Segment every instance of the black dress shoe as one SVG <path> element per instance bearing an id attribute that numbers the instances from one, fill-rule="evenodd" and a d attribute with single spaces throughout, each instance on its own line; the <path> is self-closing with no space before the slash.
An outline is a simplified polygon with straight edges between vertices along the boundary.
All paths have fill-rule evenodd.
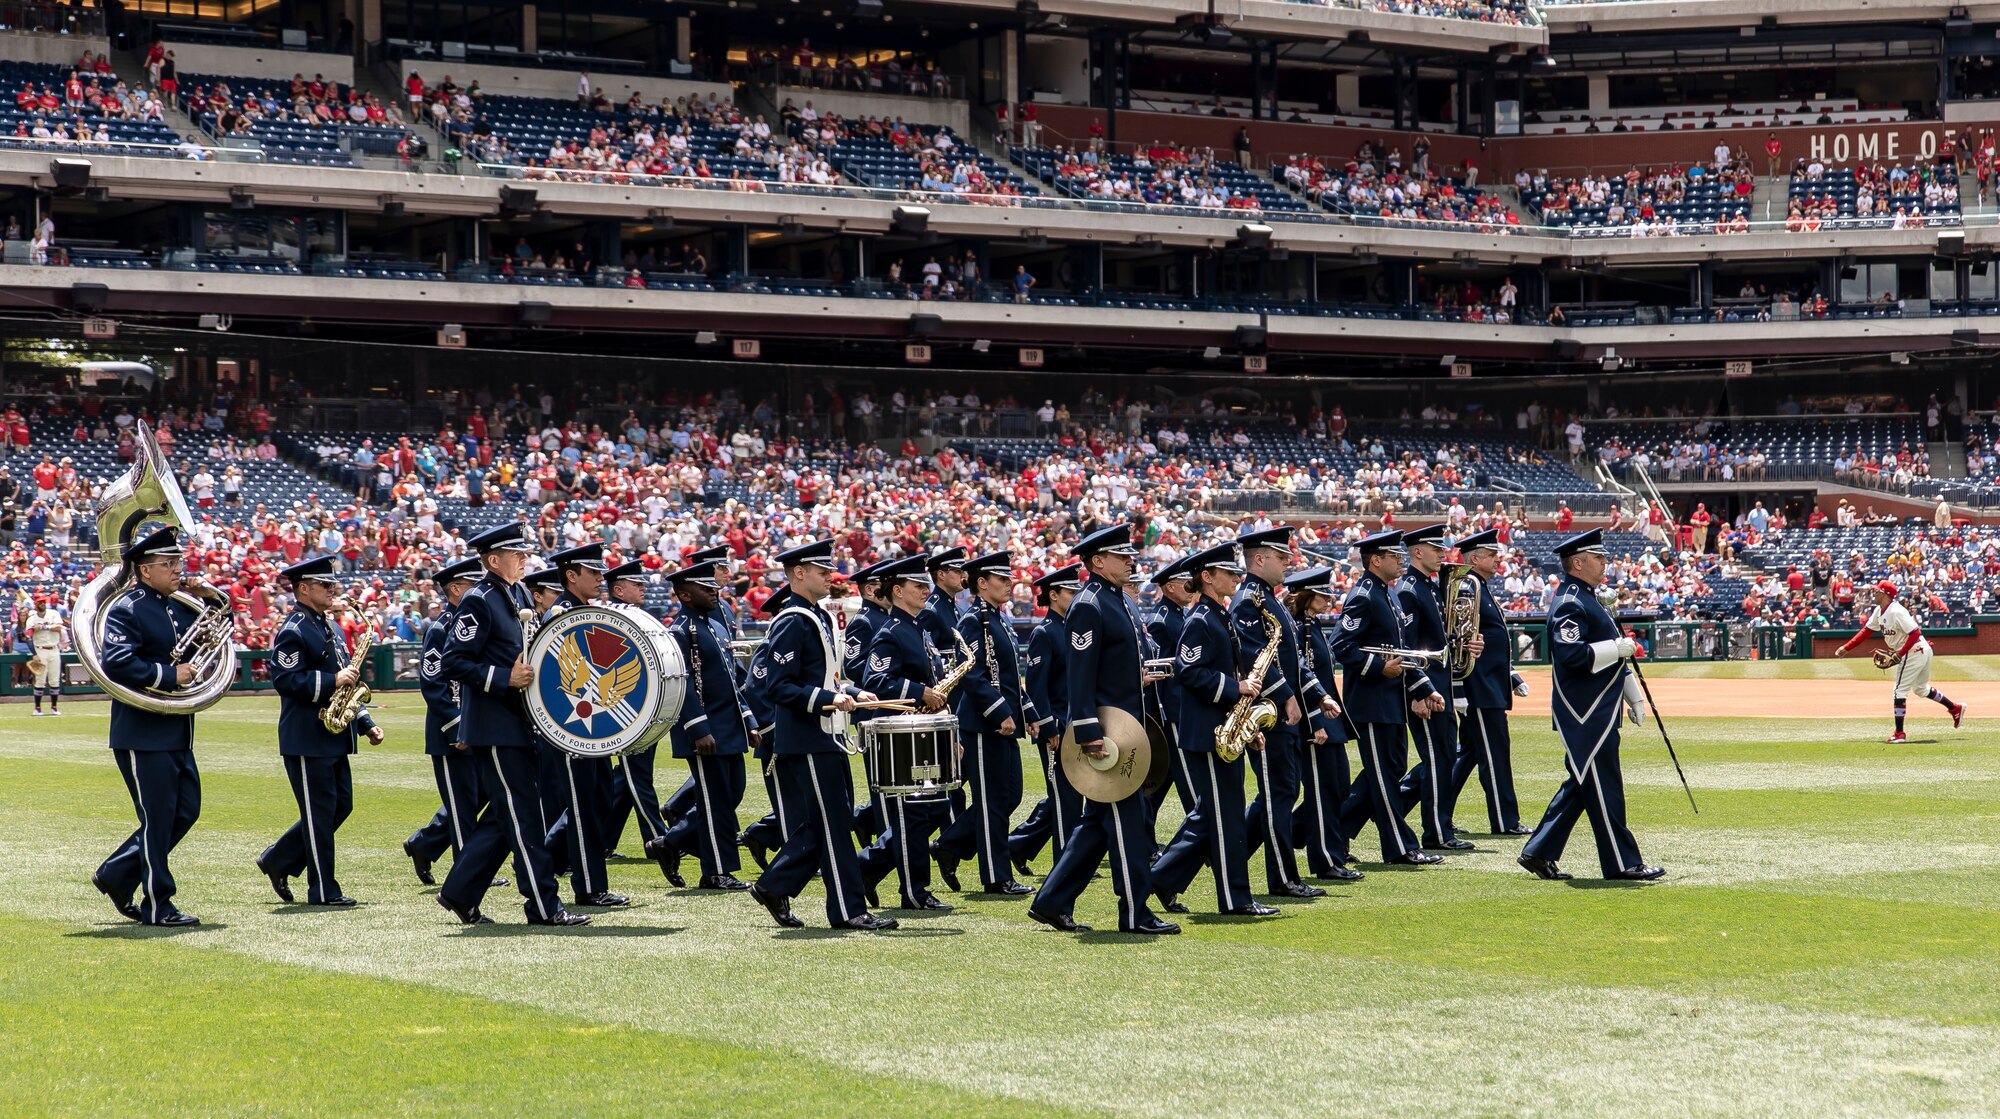
<path id="1" fill-rule="evenodd" d="M 1289 883 L 1271 891 L 1275 896 L 1306 899 L 1326 896 L 1326 891 L 1322 888 L 1310 886 L 1300 883 Z"/>
<path id="2" fill-rule="evenodd" d="M 680 871 L 680 864 L 684 856 L 682 852 L 662 837 L 646 842 L 644 849 L 647 856 L 657 862 L 661 868 L 667 881 L 676 888 L 683 888 L 687 885 Z"/>
<path id="3" fill-rule="evenodd" d="M 1524 836 L 1533 834 L 1533 829 L 1521 824 L 1517 824 L 1511 827 L 1506 828 L 1496 834 L 1519 836 Z"/>
<path id="4" fill-rule="evenodd" d="M 928 849 L 931 856 L 936 862 L 941 880 L 954 892 L 960 892 L 961 888 L 957 873 L 957 869 L 961 860 L 955 855 L 942 849 L 936 841 L 932 841 Z"/>
<path id="5" fill-rule="evenodd" d="M 200 924 L 199 918 L 191 914 L 180 912 L 175 912 L 151 922 L 144 922 L 155 927 L 175 928 L 196 926 Z"/>
<path id="6" fill-rule="evenodd" d="M 1070 916 L 1042 911 L 1031 907 L 1028 911 L 1030 918 L 1035 921 L 1058 931 L 1083 933 L 1091 931 L 1091 927 L 1077 922 Z"/>
<path id="7" fill-rule="evenodd" d="M 1277 915 L 1281 911 L 1277 908 L 1253 901 L 1224 911 L 1222 915 L 1256 917 Z"/>
<path id="8" fill-rule="evenodd" d="M 307 904 L 330 908 L 350 908 L 358 905 L 358 900 L 345 895 L 338 895 L 332 898 L 318 902 L 311 902 Z"/>
<path id="9" fill-rule="evenodd" d="M 528 923 L 532 925 L 538 925 L 564 927 L 573 927 L 589 925 L 592 920 L 590 916 L 569 911 L 565 909 L 559 911 L 553 916 L 545 920 L 533 918 L 528 918 Z"/>
<path id="10" fill-rule="evenodd" d="M 600 891 L 595 893 L 576 895 L 575 905 L 603 908 L 614 908 L 630 905 L 630 899 L 626 896 L 606 891 Z"/>
<path id="11" fill-rule="evenodd" d="M 799 928 L 805 923 L 791 912 L 789 899 L 784 897 L 768 893 L 757 884 L 751 883 L 748 890 L 750 897 L 764 907 L 780 926 L 788 928 Z"/>
<path id="12" fill-rule="evenodd" d="M 1178 935 L 1181 931 L 1181 927 L 1177 924 L 1153 918 L 1137 925 L 1127 931 L 1134 934 L 1145 935 Z"/>
<path id="13" fill-rule="evenodd" d="M 738 837 L 739 845 L 747 849 L 760 871 L 768 868 L 770 848 L 760 843 L 746 839 L 747 833 Z"/>
<path id="14" fill-rule="evenodd" d="M 1475 845 L 1471 842 L 1454 838 L 1435 844 L 1425 844 L 1426 849 L 1435 850 L 1468 850 L 1473 849 Z"/>
<path id="15" fill-rule="evenodd" d="M 276 896 L 283 902 L 289 904 L 294 903 L 295 897 L 287 878 L 284 874 L 266 870 L 260 862 L 258 866 L 259 871 L 265 874 Z"/>
<path id="16" fill-rule="evenodd" d="M 416 877 L 422 885 L 429 886 L 437 885 L 432 870 L 433 861 L 414 850 L 414 839 L 404 841 L 403 852 L 412 860 Z"/>
<path id="17" fill-rule="evenodd" d="M 859 931 L 890 931 L 899 927 L 899 922 L 892 918 L 883 918 L 864 912 L 838 926 Z"/>
<path id="18" fill-rule="evenodd" d="M 1322 872 L 1317 872 L 1312 876 L 1326 880 L 1349 881 L 1359 880 L 1365 877 L 1363 873 L 1349 868 L 1343 865 L 1339 865 Z"/>
<path id="19" fill-rule="evenodd" d="M 704 889 L 728 891 L 740 891 L 748 889 L 748 884 L 736 878 L 732 875 L 725 873 L 716 875 L 704 876 L 699 880 L 698 887 Z"/>
<path id="20" fill-rule="evenodd" d="M 1640 866 L 1623 869 L 1615 877 L 1619 879 L 1631 880 L 1650 881 L 1663 877 L 1665 873 L 1664 868 L 1642 864 Z"/>
<path id="21" fill-rule="evenodd" d="M 1027 859 L 1018 857 L 1012 857 L 1011 862 L 1017 874 L 1027 876 L 1032 874 L 1031 868 Z"/>
<path id="22" fill-rule="evenodd" d="M 904 908 L 917 910 L 943 913 L 953 911 L 953 906 L 943 902 L 931 893 L 925 892 L 913 901 L 909 899 L 904 899 Z"/>
<path id="23" fill-rule="evenodd" d="M 1555 861 L 1523 854 L 1517 858 L 1517 863 L 1541 879 L 1548 880 L 1569 880 L 1573 877 L 1560 869 Z"/>
<path id="24" fill-rule="evenodd" d="M 121 896 L 116 894 L 103 883 L 97 874 L 93 873 L 91 880 L 93 886 L 110 899 L 118 913 L 130 920 L 141 921 L 142 917 L 133 899 L 134 894 L 129 892 Z"/>
<path id="25" fill-rule="evenodd" d="M 462 924 L 469 925 L 484 923 L 490 923 L 490 918 L 484 918 L 477 907 L 463 908 L 459 906 L 440 893 L 436 897 L 438 904 L 453 914 Z"/>
<path id="26" fill-rule="evenodd" d="M 1425 866 L 1438 864 L 1443 861 L 1442 856 L 1422 851 L 1411 851 L 1388 861 L 1394 864 Z"/>
<path id="27" fill-rule="evenodd" d="M 495 877 L 491 883 L 489 889 L 496 889 L 503 888 L 510 885 L 510 880 L 504 877 Z"/>
<path id="28" fill-rule="evenodd" d="M 1188 907 L 1177 900 L 1177 896 L 1160 891 L 1155 891 L 1155 897 L 1161 908 L 1167 912 L 1175 914 L 1186 914 L 1190 912 Z"/>
<path id="29" fill-rule="evenodd" d="M 989 895 L 1017 896 L 1031 894 L 1033 889 L 1017 881 L 1011 879 L 996 883 L 987 884 L 982 887 L 982 892 Z"/>

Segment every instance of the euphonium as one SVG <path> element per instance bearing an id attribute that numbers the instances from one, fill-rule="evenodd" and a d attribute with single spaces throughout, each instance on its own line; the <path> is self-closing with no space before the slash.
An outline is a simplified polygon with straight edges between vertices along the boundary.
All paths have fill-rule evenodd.
<path id="1" fill-rule="evenodd" d="M 1454 680 L 1466 680 L 1474 670 L 1476 658 L 1471 649 L 1471 640 L 1479 635 L 1479 590 L 1469 564 L 1452 564 L 1445 567 L 1442 574 L 1445 590 L 1443 609 L 1446 630 L 1450 672 Z"/>
<path id="2" fill-rule="evenodd" d="M 336 687 L 319 716 L 324 728 L 330 732 L 339 733 L 346 731 L 372 699 L 371 689 L 360 680 L 358 672 L 356 681 L 352 686 Z M 364 628 L 347 663 L 357 665 L 364 663 L 372 645 L 373 635 L 372 629 Z M 336 630 L 334 640 L 341 640 Z"/>
<path id="3" fill-rule="evenodd" d="M 194 579 L 184 579 L 182 588 L 171 597 L 197 610 L 199 617 L 175 645 L 175 664 L 193 664 L 196 677 L 184 688 L 159 692 L 128 687 L 110 678 L 102 669 L 103 617 L 111 604 L 137 582 L 134 573 L 121 561 L 141 525 L 150 519 L 166 518 L 186 534 L 196 526 L 168 462 L 145 422 L 135 424 L 136 460 L 131 470 L 105 488 L 94 507 L 103 568 L 83 590 L 71 610 L 72 643 L 79 659 L 98 686 L 115 699 L 130 706 L 162 714 L 191 715 L 214 704 L 236 679 L 232 605 L 226 592 Z"/>
<path id="4" fill-rule="evenodd" d="M 1216 733 L 1215 754 L 1224 764 L 1240 758 L 1259 732 L 1275 726 L 1278 721 L 1277 708 L 1269 701 L 1245 695 L 1240 697 Z M 1280 623 L 1268 609 L 1263 609 L 1262 614 L 1266 643 L 1254 661 L 1247 678 L 1263 682 L 1282 647 Z"/>

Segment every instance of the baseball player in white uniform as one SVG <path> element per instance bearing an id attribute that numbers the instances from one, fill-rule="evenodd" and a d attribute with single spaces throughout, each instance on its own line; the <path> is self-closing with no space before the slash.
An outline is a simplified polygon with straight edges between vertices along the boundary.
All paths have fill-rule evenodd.
<path id="1" fill-rule="evenodd" d="M 31 686 L 33 690 L 36 715 L 41 715 L 44 692 L 48 695 L 52 714 L 59 715 L 61 649 L 65 622 L 52 598 L 29 614 L 26 624 L 34 658 L 39 661 L 39 667 L 32 672 Z"/>
<path id="2" fill-rule="evenodd" d="M 1904 728 L 1907 698 L 1915 692 L 1945 707 L 1950 714 L 1955 728 L 1961 725 L 1965 710 L 1965 704 L 1955 703 L 1929 683 L 1933 650 L 1909 610 L 1897 600 L 1898 589 L 1892 582 L 1885 580 L 1870 588 L 1875 607 L 1860 630 L 1835 652 L 1836 658 L 1858 647 L 1871 631 L 1880 633 L 1887 647 L 1874 653 L 1874 662 L 1878 668 L 1894 671 L 1893 713 L 1895 730 L 1887 742 L 1898 745 L 1907 741 Z"/>

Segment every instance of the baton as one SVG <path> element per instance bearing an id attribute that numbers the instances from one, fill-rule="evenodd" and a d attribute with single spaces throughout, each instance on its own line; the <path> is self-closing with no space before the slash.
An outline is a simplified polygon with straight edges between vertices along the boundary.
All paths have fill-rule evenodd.
<path id="1" fill-rule="evenodd" d="M 1636 658 L 1628 658 L 1626 662 L 1639 682 L 1667 750 L 1692 808 L 1698 816 L 1699 810 L 1687 781 L 1656 703 L 1651 695 L 1649 686 L 1638 665 Z"/>

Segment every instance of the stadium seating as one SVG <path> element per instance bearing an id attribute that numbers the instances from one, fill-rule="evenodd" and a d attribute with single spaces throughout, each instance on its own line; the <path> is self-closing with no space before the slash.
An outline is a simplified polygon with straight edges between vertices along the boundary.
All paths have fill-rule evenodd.
<path id="1" fill-rule="evenodd" d="M 22 110 L 14 100 L 26 82 L 42 89 L 54 86 L 59 90 L 71 71 L 67 66 L 9 60 L 0 62 L 0 147 L 58 152 L 92 151 L 114 155 L 177 157 L 174 147 L 183 139 L 161 121 L 108 117 L 86 111 L 76 112 L 64 108 L 47 114 Z M 94 129 L 101 125 L 109 132 L 110 145 L 38 140 L 28 135 L 37 124 L 69 126 L 80 119 Z"/>
<path id="2" fill-rule="evenodd" d="M 1061 194 L 1093 204 L 1157 208 L 1212 213 L 1223 206 L 1199 206 L 1168 200 L 1149 202 L 1141 192 L 1161 173 L 1184 176 L 1199 188 L 1216 190 L 1229 199 L 1252 198 L 1256 205 L 1248 211 L 1291 220 L 1313 220 L 1316 215 L 1305 203 L 1278 184 L 1231 161 L 1216 160 L 1212 168 L 1205 169 L 1177 161 L 1161 160 L 1143 166 L 1131 155 L 1111 153 L 1078 156 L 1090 166 L 1088 175 L 1063 174 L 1069 154 L 1054 148 L 1017 146 L 1010 150 L 1011 158 Z M 1134 189 L 1123 199 L 1102 196 L 1088 187 L 1101 173 L 1104 178 L 1129 180 Z"/>

